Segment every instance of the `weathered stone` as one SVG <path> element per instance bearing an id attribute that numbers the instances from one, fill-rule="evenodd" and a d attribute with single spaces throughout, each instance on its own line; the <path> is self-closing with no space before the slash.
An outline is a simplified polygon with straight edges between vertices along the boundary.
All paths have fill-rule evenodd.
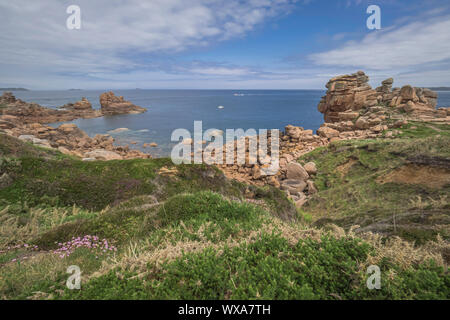
<path id="1" fill-rule="evenodd" d="M 298 200 L 295 201 L 296 207 L 300 209 L 300 207 L 301 209 L 304 205 L 308 200 L 308 198 L 302 193 Z"/>
<path id="2" fill-rule="evenodd" d="M 135 114 L 142 113 L 147 111 L 146 109 L 139 106 L 137 106 L 126 100 L 121 96 L 116 97 L 112 91 L 103 93 L 100 97 L 101 110 L 104 115 L 127 114 Z"/>
<path id="3" fill-rule="evenodd" d="M 301 180 L 292 179 L 288 179 L 281 182 L 281 188 L 282 190 L 286 190 L 290 192 L 292 195 L 292 193 L 303 192 L 307 186 L 307 184 L 305 181 Z"/>
<path id="4" fill-rule="evenodd" d="M 410 113 L 416 108 L 416 106 L 413 101 L 408 101 L 404 107 L 403 108 L 405 112 Z"/>
<path id="5" fill-rule="evenodd" d="M 32 143 L 34 138 L 36 137 L 32 135 L 20 135 L 18 138 L 18 139 L 23 141 Z"/>
<path id="6" fill-rule="evenodd" d="M 315 163 L 313 162 L 310 162 L 306 163 L 303 167 L 307 172 L 309 175 L 313 175 L 317 173 L 317 168 Z"/>
<path id="7" fill-rule="evenodd" d="M 325 126 L 318 129 L 317 132 L 321 137 L 328 138 L 338 137 L 339 135 L 339 131 L 336 130 L 328 127 L 326 127 Z"/>
<path id="8" fill-rule="evenodd" d="M 62 146 L 60 146 L 56 149 L 62 153 L 68 155 L 72 155 L 72 152 L 70 151 L 66 148 Z"/>
<path id="9" fill-rule="evenodd" d="M 286 175 L 288 179 L 301 180 L 305 181 L 309 178 L 309 174 L 307 172 L 299 163 L 295 162 L 292 162 L 287 165 L 286 170 L 287 170 Z"/>
<path id="10" fill-rule="evenodd" d="M 95 150 L 85 153 L 85 158 L 94 158 L 98 160 L 106 160 L 104 161 L 113 160 L 121 160 L 122 158 L 120 155 L 115 152 L 111 151 L 104 150 L 100 149 L 96 149 L 98 150 Z"/>
<path id="11" fill-rule="evenodd" d="M 318 192 L 317 188 L 315 186 L 314 181 L 310 180 L 307 181 L 308 194 L 310 195 L 314 194 Z"/>
<path id="12" fill-rule="evenodd" d="M 108 131 L 108 133 L 113 134 L 117 134 L 129 131 L 129 129 L 127 128 L 119 128 L 112 130 Z"/>
<path id="13" fill-rule="evenodd" d="M 252 174 L 253 179 L 256 179 L 257 180 L 261 178 L 261 176 L 262 176 L 260 167 L 258 165 L 254 165 L 252 169 L 251 176 Z"/>
<path id="14" fill-rule="evenodd" d="M 418 101 L 418 98 L 415 92 L 415 89 L 409 85 L 406 85 L 401 88 L 400 92 L 401 98 L 402 96 L 403 101 Z"/>
<path id="15" fill-rule="evenodd" d="M 370 126 L 369 122 L 363 118 L 359 118 L 355 123 L 355 127 L 358 129 L 362 130 L 364 129 L 368 129 Z"/>

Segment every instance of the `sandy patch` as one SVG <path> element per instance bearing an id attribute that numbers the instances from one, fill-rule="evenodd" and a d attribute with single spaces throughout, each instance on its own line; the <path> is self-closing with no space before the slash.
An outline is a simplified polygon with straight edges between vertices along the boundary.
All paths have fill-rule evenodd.
<path id="1" fill-rule="evenodd" d="M 377 182 L 383 184 L 391 182 L 395 183 L 423 185 L 432 188 L 441 188 L 450 183 L 450 170 L 443 168 L 421 165 L 409 164 L 401 167 L 395 170 L 388 174 L 377 179 Z"/>

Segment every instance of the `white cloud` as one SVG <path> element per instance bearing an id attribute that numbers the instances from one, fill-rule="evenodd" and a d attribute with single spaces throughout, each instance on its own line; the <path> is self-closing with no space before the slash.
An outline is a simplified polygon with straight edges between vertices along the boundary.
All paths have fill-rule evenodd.
<path id="1" fill-rule="evenodd" d="M 309 57 L 315 64 L 326 66 L 328 65 L 361 68 L 372 70 L 403 70 L 423 66 L 430 63 L 442 62 L 450 59 L 450 16 L 438 17 L 434 17 L 425 21 L 413 21 L 406 25 L 399 27 L 392 27 L 384 31 L 372 32 L 360 41 L 352 41 L 339 48 L 325 52 L 310 55 Z"/>
<path id="2" fill-rule="evenodd" d="M 27 0 L 0 1 L 0 64 L 10 65 L 35 66 L 39 65 L 48 73 L 75 72 L 96 72 L 116 70 L 130 70 L 142 66 L 143 56 L 147 55 L 178 52 L 191 47 L 204 46 L 212 42 L 225 40 L 244 35 L 269 18 L 285 12 L 295 0 L 252 0 L 248 1 L 232 0 L 156 0 L 149 1 L 131 0 L 75 0 L 71 2 L 52 0 L 31 1 Z M 69 4 L 78 4 L 81 9 L 81 30 L 67 30 L 66 25 L 67 14 L 66 9 Z"/>
<path id="3" fill-rule="evenodd" d="M 189 70 L 193 73 L 204 75 L 208 75 L 227 76 L 239 76 L 248 75 L 252 73 L 248 69 L 242 68 L 237 68 L 217 67 L 212 67 L 208 68 L 198 68 Z"/>

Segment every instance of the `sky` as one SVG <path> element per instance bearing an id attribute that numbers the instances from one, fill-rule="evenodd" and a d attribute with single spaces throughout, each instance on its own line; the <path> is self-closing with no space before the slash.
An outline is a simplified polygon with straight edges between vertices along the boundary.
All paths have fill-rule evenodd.
<path id="1" fill-rule="evenodd" d="M 24 87 L 35 90 L 80 89 L 323 89 L 328 79 L 337 75 L 353 73 L 361 69 L 368 74 L 374 87 L 386 78 L 394 77 L 394 87 L 409 84 L 416 86 L 450 86 L 450 2 L 446 0 L 392 0 L 376 1 L 354 0 L 110 0 L 0 0 L 0 87 Z M 367 12 L 368 5 L 378 5 L 381 11 L 381 30 L 368 30 L 366 22 L 370 16 Z M 81 11 L 81 29 L 67 29 L 66 22 L 70 15 L 66 11 L 70 5 L 78 5 Z"/>

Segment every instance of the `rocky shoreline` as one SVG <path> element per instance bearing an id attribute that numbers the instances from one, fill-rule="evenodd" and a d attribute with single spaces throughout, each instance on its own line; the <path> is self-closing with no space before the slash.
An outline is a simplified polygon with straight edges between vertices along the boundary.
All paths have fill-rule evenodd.
<path id="1" fill-rule="evenodd" d="M 258 159 L 258 164 L 250 164 L 248 160 L 245 165 L 223 165 L 219 166 L 228 178 L 235 179 L 242 182 L 261 186 L 267 184 L 283 189 L 299 208 L 306 202 L 311 195 L 317 192 L 314 182 L 315 168 L 314 162 L 301 165 L 296 161 L 299 157 L 319 147 L 327 145 L 332 142 L 342 140 L 385 138 L 394 139 L 399 133 L 398 129 L 407 125 L 409 121 L 418 121 L 450 124 L 450 108 L 442 108 L 436 109 L 437 99 L 437 93 L 428 89 L 416 88 L 407 85 L 401 88 L 392 88 L 393 78 L 383 81 L 381 86 L 373 90 L 368 83 L 369 78 L 364 72 L 360 71 L 354 74 L 335 77 L 328 82 L 326 94 L 321 100 L 318 106 L 318 111 L 324 114 L 324 122 L 315 134 L 310 130 L 290 125 L 286 126 L 284 132 L 280 132 L 280 169 L 275 176 L 263 176 L 260 171 L 269 165 L 263 163 L 263 159 Z M 232 147 L 237 152 L 237 142 Z M 271 142 L 270 137 L 268 141 L 269 147 Z"/>
<path id="2" fill-rule="evenodd" d="M 97 135 L 92 138 L 74 124 L 63 124 L 56 128 L 49 126 L 49 123 L 66 122 L 81 118 L 86 119 L 119 114 L 131 114 L 144 113 L 146 109 L 135 105 L 121 97 L 117 97 L 111 92 L 103 93 L 100 97 L 101 110 L 94 110 L 90 102 L 85 98 L 75 103 L 69 103 L 57 109 L 46 108 L 35 103 L 29 103 L 16 98 L 9 92 L 5 92 L 0 98 L 0 131 L 24 141 L 32 143 L 37 146 L 56 149 L 65 154 L 79 157 L 85 160 L 108 160 L 142 158 L 150 158 L 151 156 L 138 150 L 131 149 L 127 146 L 115 146 L 113 138 L 108 134 Z"/>
<path id="3" fill-rule="evenodd" d="M 435 122 L 450 124 L 450 108 L 442 108 L 436 109 L 437 93 L 429 89 L 415 88 L 408 85 L 401 88 L 392 88 L 394 80 L 390 78 L 383 81 L 380 87 L 374 89 L 368 84 L 369 78 L 363 71 L 354 74 L 335 77 L 326 84 L 327 92 L 318 105 L 319 112 L 323 113 L 325 121 L 318 130 L 316 134 L 311 130 L 289 125 L 279 134 L 280 158 L 280 168 L 276 175 L 269 176 L 263 175 L 261 171 L 269 166 L 263 159 L 258 159 L 256 164 L 250 164 L 248 152 L 248 143 L 246 143 L 246 163 L 242 165 L 236 164 L 218 165 L 228 178 L 259 186 L 268 184 L 286 191 L 290 198 L 300 207 L 317 191 L 313 179 L 316 172 L 314 163 L 308 163 L 303 166 L 296 161 L 299 157 L 317 148 L 339 140 L 379 138 L 394 138 L 398 133 L 397 129 L 407 125 L 409 121 L 418 121 Z M 137 150 L 132 150 L 127 146 L 114 146 L 114 139 L 109 135 L 96 135 L 93 139 L 73 124 L 63 124 L 57 128 L 49 127 L 48 123 L 69 121 L 79 118 L 90 118 L 120 114 L 138 114 L 147 110 L 111 93 L 107 92 L 100 96 L 101 110 L 94 110 L 90 102 L 85 98 L 73 104 L 67 104 L 56 110 L 47 108 L 17 99 L 10 93 L 5 93 L 0 98 L 0 130 L 7 134 L 43 147 L 59 149 L 62 153 L 79 157 L 85 160 L 107 160 L 141 158 L 150 158 L 150 155 Z M 224 146 L 224 159 L 227 148 L 232 148 L 236 154 L 238 141 Z M 271 136 L 267 142 L 270 150 Z"/>

